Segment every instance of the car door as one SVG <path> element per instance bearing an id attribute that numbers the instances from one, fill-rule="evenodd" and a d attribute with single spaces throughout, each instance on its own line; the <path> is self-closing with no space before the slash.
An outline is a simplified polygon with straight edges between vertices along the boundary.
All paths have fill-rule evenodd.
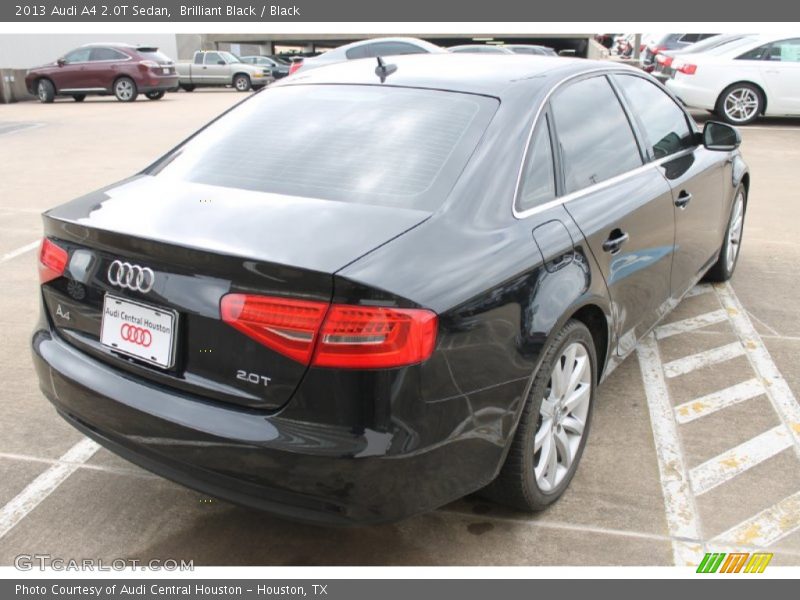
<path id="1" fill-rule="evenodd" d="M 201 71 L 203 79 L 202 80 L 205 84 L 222 85 L 227 84 L 231 82 L 230 71 L 228 64 L 220 53 L 211 51 L 213 52 L 206 52 L 204 56 L 204 62 Z"/>
<path id="2" fill-rule="evenodd" d="M 89 59 L 91 50 L 88 46 L 71 51 L 63 57 L 63 65 L 53 72 L 52 77 L 58 91 L 71 90 L 71 89 L 80 90 L 89 87 L 87 80 Z"/>
<path id="3" fill-rule="evenodd" d="M 556 92 L 550 101 L 557 144 L 557 154 L 565 207 L 583 234 L 606 281 L 612 303 L 618 354 L 625 355 L 633 349 L 637 340 L 647 333 L 668 308 L 670 293 L 670 274 L 675 232 L 671 189 L 657 169 L 645 164 L 645 157 L 637 139 L 634 126 L 606 75 L 594 75 L 570 83 Z"/>
<path id="4" fill-rule="evenodd" d="M 671 278 L 671 296 L 677 301 L 705 272 L 713 262 L 721 243 L 726 222 L 724 191 L 725 176 L 731 166 L 720 153 L 707 150 L 700 143 L 694 127 L 685 111 L 658 85 L 646 78 L 632 74 L 615 74 L 614 79 L 637 122 L 645 145 L 648 160 L 654 163 L 670 185 L 673 197 L 675 228 L 675 247 Z"/>
<path id="5" fill-rule="evenodd" d="M 767 107 L 768 114 L 779 115 L 800 115 L 800 38 L 793 38 L 776 42 L 772 44 L 764 60 L 759 63 L 759 68 L 764 79 L 768 98 Z"/>
<path id="6" fill-rule="evenodd" d="M 114 81 L 120 72 L 120 64 L 131 59 L 124 53 L 112 48 L 102 47 L 94 47 L 91 52 L 89 62 L 86 66 L 86 75 L 88 84 L 91 88 L 111 90 Z"/>

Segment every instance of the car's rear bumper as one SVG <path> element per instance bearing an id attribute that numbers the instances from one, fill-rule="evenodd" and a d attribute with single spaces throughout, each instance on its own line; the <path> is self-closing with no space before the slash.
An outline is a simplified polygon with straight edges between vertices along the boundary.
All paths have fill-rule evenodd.
<path id="1" fill-rule="evenodd" d="M 665 86 L 671 91 L 688 107 L 714 110 L 718 94 L 714 91 L 690 78 L 694 76 L 689 76 L 677 74 L 674 77 L 669 79 L 665 82 Z"/>
<path id="2" fill-rule="evenodd" d="M 391 433 L 314 424 L 206 401 L 146 383 L 100 362 L 75 349 L 46 328 L 35 332 L 32 341 L 34 362 L 43 392 L 68 422 L 115 453 L 155 473 L 212 496 L 300 520 L 330 524 L 365 524 L 395 520 L 433 509 L 487 484 L 497 471 L 499 457 L 474 440 L 442 443 L 404 455 L 388 455 L 386 442 Z"/>
<path id="3" fill-rule="evenodd" d="M 160 91 L 170 91 L 177 90 L 179 85 L 179 79 L 178 75 L 171 75 L 165 76 L 150 77 L 146 78 L 137 85 L 139 92 L 144 93 Z"/>

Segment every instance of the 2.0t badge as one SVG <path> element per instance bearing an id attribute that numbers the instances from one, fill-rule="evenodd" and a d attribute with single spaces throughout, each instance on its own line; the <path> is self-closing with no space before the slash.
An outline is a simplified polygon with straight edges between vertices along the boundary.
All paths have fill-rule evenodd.
<path id="1" fill-rule="evenodd" d="M 143 293 L 148 293 L 153 287 L 155 280 L 154 272 L 149 267 L 145 267 L 118 260 L 114 260 L 109 267 L 107 274 L 108 281 L 113 285 L 124 288 Z"/>

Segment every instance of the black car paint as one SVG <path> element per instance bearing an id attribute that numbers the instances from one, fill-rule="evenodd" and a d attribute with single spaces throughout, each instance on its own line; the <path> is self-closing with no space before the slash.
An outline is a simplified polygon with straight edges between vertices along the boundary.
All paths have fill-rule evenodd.
<path id="1" fill-rule="evenodd" d="M 624 219 L 636 240 L 613 259 L 666 261 L 673 251 L 662 252 L 673 206 L 667 172 L 688 173 L 693 165 L 732 160 L 722 207 L 729 210 L 734 190 L 748 175 L 738 152 L 713 153 L 698 145 L 677 170 L 669 164 L 678 158 L 644 170 L 627 188 L 604 188 L 517 218 L 512 211 L 518 177 L 532 125 L 553 88 L 571 79 L 615 71 L 604 64 L 558 59 L 533 77 L 503 77 L 492 63 L 492 76 L 446 80 L 439 69 L 426 69 L 417 57 L 396 57 L 401 69 L 388 83 L 496 95 L 502 103 L 470 161 L 440 209 L 430 215 L 407 215 L 378 233 L 394 238 L 386 243 L 353 247 L 349 262 L 331 256 L 310 258 L 299 243 L 292 247 L 290 268 L 283 268 L 262 242 L 245 234 L 229 242 L 235 247 L 193 248 L 179 219 L 200 196 L 174 197 L 156 210 L 175 213 L 157 224 L 166 238 L 175 230 L 181 245 L 129 235 L 135 232 L 92 228 L 93 216 L 115 206 L 114 186 L 45 213 L 45 234 L 70 246 L 91 248 L 101 262 L 117 255 L 168 268 L 174 285 L 163 301 L 198 319 L 196 328 L 213 336 L 213 313 L 221 295 L 232 287 L 261 292 L 295 293 L 342 302 L 430 308 L 440 316 L 435 354 L 425 363 L 397 369 L 344 371 L 309 367 L 288 399 L 270 403 L 239 390 L 215 390 L 131 361 L 113 360 L 57 329 L 52 310 L 43 310 L 33 338 L 34 359 L 43 392 L 70 423 L 133 462 L 206 493 L 303 520 L 344 524 L 392 521 L 439 506 L 489 484 L 500 470 L 543 348 L 569 318 L 580 318 L 594 332 L 600 368 L 612 361 L 625 334 L 620 313 L 656 309 L 637 318 L 636 336 L 644 334 L 703 273 L 692 269 L 678 289 L 665 287 L 663 276 L 642 267 L 618 281 L 605 279 L 612 266 L 596 244 Z M 344 67 L 317 70 L 285 80 L 295 85 L 336 83 L 347 72 L 347 83 L 377 84 L 369 68 L 359 72 L 357 60 Z M 70 299 L 65 283 L 44 286 L 45 303 Z M 670 208 L 654 228 L 652 208 L 653 199 Z M 219 354 L 236 354 L 241 349 L 225 345 Z M 291 281 L 291 288 L 276 289 L 276 280 Z M 190 300 L 201 289 L 203 301 Z M 144 174 L 121 186 L 137 184 Z M 633 192 L 651 190 L 645 198 Z M 652 297 L 659 288 L 666 297 Z"/>

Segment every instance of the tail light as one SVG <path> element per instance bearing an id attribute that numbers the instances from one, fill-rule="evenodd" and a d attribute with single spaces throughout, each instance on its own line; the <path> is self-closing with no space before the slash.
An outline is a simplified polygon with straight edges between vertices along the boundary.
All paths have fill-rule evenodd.
<path id="1" fill-rule="evenodd" d="M 302 60 L 295 60 L 291 63 L 288 74 L 290 75 L 294 73 L 299 70 L 302 65 Z"/>
<path id="2" fill-rule="evenodd" d="M 68 252 L 47 238 L 44 238 L 41 243 L 39 255 L 39 273 L 40 283 L 44 284 L 55 279 L 62 276 L 66 269 L 68 261 Z"/>
<path id="3" fill-rule="evenodd" d="M 685 63 L 686 64 L 681 64 L 675 67 L 676 70 L 684 74 L 689 75 L 694 75 L 697 70 L 697 65 Z"/>
<path id="4" fill-rule="evenodd" d="M 404 309 L 338 304 L 262 296 L 235 294 L 227 294 L 221 300 L 221 316 L 222 320 L 260 343 L 303 364 L 324 367 L 361 369 L 399 367 L 424 361 L 433 353 L 439 319 L 433 312 L 422 309 Z"/>
<path id="5" fill-rule="evenodd" d="M 156 70 L 160 68 L 160 64 L 155 61 L 151 60 L 143 60 L 139 62 L 139 65 L 144 68 L 152 70 Z"/>
<path id="6" fill-rule="evenodd" d="M 673 57 L 662 54 L 659 54 L 656 58 L 657 62 L 665 67 L 669 67 L 672 63 L 674 59 Z"/>

